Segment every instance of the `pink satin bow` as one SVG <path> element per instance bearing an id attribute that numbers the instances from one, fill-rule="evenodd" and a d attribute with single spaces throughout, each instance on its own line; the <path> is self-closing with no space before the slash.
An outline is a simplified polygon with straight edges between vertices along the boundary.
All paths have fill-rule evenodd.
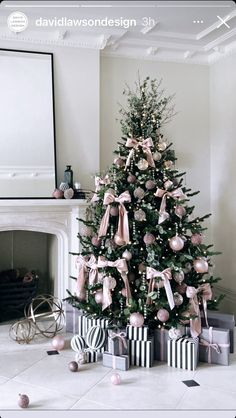
<path id="1" fill-rule="evenodd" d="M 98 176 L 95 176 L 95 192 L 91 200 L 91 202 L 95 202 L 99 200 L 98 194 L 97 194 L 100 190 L 102 185 L 108 184 L 110 180 L 108 174 L 107 174 L 102 178 Z"/>
<path id="2" fill-rule="evenodd" d="M 201 293 L 202 302 L 206 320 L 206 322 L 208 327 L 207 316 L 207 301 L 212 299 L 212 292 L 211 287 L 209 283 L 203 283 L 197 288 L 191 286 L 187 286 L 186 291 L 186 295 L 190 300 L 190 314 L 198 316 L 194 319 L 190 319 L 190 327 L 191 335 L 194 339 L 195 338 L 201 333 L 201 318 L 198 300 L 197 293 Z"/>
<path id="3" fill-rule="evenodd" d="M 166 212 L 166 199 L 168 195 L 174 199 L 186 199 L 186 197 L 183 192 L 181 188 L 178 188 L 174 190 L 169 192 L 166 190 L 165 190 L 158 188 L 154 195 L 157 197 L 161 197 L 162 199 L 159 211 L 159 217 L 158 224 L 160 224 L 170 217 L 168 216 L 170 216 L 168 212 Z"/>
<path id="4" fill-rule="evenodd" d="M 119 259 L 113 262 L 114 261 L 109 261 L 104 258 L 105 257 L 99 256 L 98 261 L 98 268 L 104 268 L 109 267 L 116 268 L 120 274 L 124 282 L 125 287 L 126 291 L 126 302 L 127 306 L 129 304 L 129 300 L 132 298 L 128 279 L 127 275 L 128 269 L 127 264 L 125 259 Z M 112 300 L 110 292 L 108 292 L 109 288 L 109 278 L 105 277 L 103 280 L 103 309 L 104 309 L 109 306 L 112 302 Z"/>
<path id="5" fill-rule="evenodd" d="M 108 192 L 105 193 L 103 202 L 107 207 L 106 211 L 102 219 L 98 234 L 99 237 L 106 236 L 107 230 L 109 225 L 110 209 L 110 204 L 114 202 L 119 203 L 119 217 L 118 228 L 116 234 L 125 243 L 123 244 L 128 244 L 130 240 L 129 231 L 128 217 L 128 213 L 124 205 L 127 202 L 131 202 L 131 197 L 129 192 L 125 191 L 116 198 L 112 193 Z"/>
<path id="6" fill-rule="evenodd" d="M 200 340 L 200 345 L 205 346 L 208 352 L 208 363 L 211 363 L 211 355 L 212 349 L 216 351 L 219 355 L 221 352 L 221 348 L 229 347 L 229 344 L 221 344 L 213 343 L 213 328 L 211 327 L 209 327 L 209 341 L 206 340 L 202 338 Z"/>
<path id="7" fill-rule="evenodd" d="M 154 290 L 155 282 L 155 278 L 159 278 L 163 281 L 168 301 L 171 310 L 173 309 L 175 305 L 172 291 L 169 280 L 170 281 L 172 279 L 171 270 L 172 269 L 168 268 L 160 272 L 151 267 L 147 267 L 147 280 L 149 280 L 149 286 L 148 293 L 152 292 Z M 151 304 L 151 299 L 152 298 L 148 297 L 146 302 L 147 304 Z"/>
<path id="8" fill-rule="evenodd" d="M 92 285 L 96 283 L 97 277 L 97 268 L 96 259 L 94 255 L 91 255 L 90 258 L 80 255 L 79 255 L 76 260 L 76 266 L 79 270 L 79 272 L 77 280 L 76 293 L 78 297 L 82 296 L 83 293 L 85 289 L 85 285 L 88 278 L 89 280 L 89 284 Z"/>
<path id="9" fill-rule="evenodd" d="M 146 139 L 142 139 L 141 142 L 134 138 L 128 138 L 126 143 L 126 147 L 131 148 L 132 148 L 129 153 L 126 163 L 125 169 L 127 169 L 127 168 L 130 164 L 134 154 L 134 150 L 138 149 L 138 147 L 142 147 L 142 148 L 144 152 L 147 156 L 147 159 L 148 163 L 151 167 L 155 167 L 155 163 L 153 159 L 152 153 L 150 148 L 153 147 L 153 142 L 151 137 L 150 137 Z"/>

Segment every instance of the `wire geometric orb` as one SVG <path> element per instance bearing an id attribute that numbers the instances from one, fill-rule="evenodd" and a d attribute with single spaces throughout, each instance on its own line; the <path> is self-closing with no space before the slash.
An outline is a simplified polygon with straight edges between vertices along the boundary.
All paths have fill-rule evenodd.
<path id="1" fill-rule="evenodd" d="M 9 331 L 10 338 L 20 344 L 29 344 L 33 339 L 36 334 L 36 329 L 35 325 L 32 321 L 32 320 L 26 318 L 21 320 L 20 320 L 15 323 L 12 324 Z"/>
<path id="2" fill-rule="evenodd" d="M 54 337 L 59 331 L 63 329 L 65 322 L 65 318 L 64 311 L 62 307 L 62 302 L 57 298 L 51 295 L 39 295 L 32 300 L 25 315 L 27 319 L 31 320 L 36 328 L 36 334 L 40 334 L 48 338 Z M 46 304 L 46 312 L 40 312 L 40 309 Z"/>

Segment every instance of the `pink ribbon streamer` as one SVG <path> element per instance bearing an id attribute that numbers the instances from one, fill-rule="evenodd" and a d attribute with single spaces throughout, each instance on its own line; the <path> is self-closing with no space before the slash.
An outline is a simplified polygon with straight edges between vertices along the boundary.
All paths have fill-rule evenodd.
<path id="1" fill-rule="evenodd" d="M 118 339 L 119 343 L 119 351 L 120 355 L 122 355 L 123 347 L 126 348 L 127 348 L 126 332 L 119 332 L 117 333 L 111 330 L 108 332 L 109 338 L 113 339 L 111 340 Z"/>
<path id="2" fill-rule="evenodd" d="M 95 202 L 99 200 L 98 194 L 97 194 L 100 190 L 102 185 L 108 184 L 110 180 L 108 174 L 106 174 L 103 178 L 98 176 L 95 176 L 95 192 L 91 200 L 91 202 Z"/>
<path id="3" fill-rule="evenodd" d="M 128 244 L 130 241 L 129 230 L 128 217 L 128 213 L 123 203 L 131 202 L 131 197 L 129 192 L 125 191 L 116 198 L 111 192 L 105 192 L 103 204 L 107 206 L 107 208 L 103 217 L 101 223 L 98 234 L 99 237 L 106 236 L 109 224 L 110 210 L 110 204 L 114 202 L 119 203 L 119 217 L 118 228 L 116 234 L 124 243 L 124 244 Z"/>
<path id="4" fill-rule="evenodd" d="M 177 199 L 181 199 L 179 200 L 186 199 L 186 197 L 181 188 L 178 188 L 174 190 L 169 192 L 166 190 L 165 190 L 158 188 L 156 192 L 155 191 L 155 196 L 158 197 L 162 198 L 162 199 L 159 211 L 159 217 L 158 224 L 160 224 L 170 217 L 169 213 L 166 210 L 166 200 L 167 196 L 171 197 L 176 200 Z"/>
<path id="5" fill-rule="evenodd" d="M 205 346 L 208 352 L 208 363 L 211 363 L 212 361 L 211 354 L 213 349 L 214 350 L 219 354 L 221 353 L 221 348 L 226 348 L 230 346 L 230 344 L 221 344 L 213 343 L 213 327 L 209 327 L 209 341 L 206 340 L 202 338 L 200 340 L 200 345 Z"/>
<path id="6" fill-rule="evenodd" d="M 155 278 L 159 277 L 163 281 L 168 301 L 171 310 L 173 309 L 175 305 L 172 290 L 169 282 L 172 278 L 171 269 L 169 268 L 166 269 L 161 272 L 156 270 L 155 269 L 151 267 L 147 267 L 147 280 L 149 280 L 149 286 L 148 293 L 152 292 L 154 290 L 155 284 Z M 147 304 L 151 304 L 152 302 L 150 297 L 148 297 L 146 302 Z"/>
<path id="7" fill-rule="evenodd" d="M 186 291 L 186 295 L 190 300 L 190 313 L 197 316 L 198 317 L 194 319 L 190 319 L 190 329 L 191 335 L 194 339 L 195 338 L 201 333 L 201 318 L 198 300 L 197 294 L 201 292 L 201 295 L 205 316 L 207 319 L 207 301 L 212 299 L 212 292 L 211 287 L 209 283 L 203 283 L 197 288 L 191 286 L 187 286 Z"/>
<path id="8" fill-rule="evenodd" d="M 154 167 L 155 167 L 155 163 L 153 159 L 152 153 L 150 148 L 153 147 L 153 142 L 151 137 L 150 137 L 146 139 L 142 139 L 141 142 L 134 138 L 128 138 L 126 143 L 126 147 L 131 148 L 132 148 L 129 153 L 126 163 L 125 170 L 130 164 L 134 154 L 134 150 L 138 149 L 138 147 L 141 147 L 146 155 L 149 166 Z"/>
<path id="9" fill-rule="evenodd" d="M 119 259 L 113 262 L 114 261 L 109 261 L 104 258 L 105 257 L 99 256 L 98 261 L 98 268 L 104 268 L 109 267 L 116 268 L 120 274 L 124 282 L 125 287 L 126 291 L 126 305 L 128 305 L 129 301 L 132 297 L 128 279 L 127 275 L 128 269 L 127 264 L 125 259 Z M 105 301 L 103 301 L 104 306 L 109 307 L 112 302 L 112 301 L 109 297 L 107 290 L 108 290 L 108 280 L 105 280 L 105 284 L 103 280 L 103 298 L 105 292 Z M 105 307 L 102 308 L 105 309 Z"/>
<path id="10" fill-rule="evenodd" d="M 79 272 L 77 280 L 76 291 L 77 296 L 80 297 L 83 293 L 85 289 L 85 285 L 88 279 L 89 279 L 89 284 L 92 285 L 96 283 L 97 279 L 97 268 L 96 259 L 94 255 L 91 255 L 90 258 L 80 255 L 79 255 L 76 260 L 76 267 L 78 268 Z"/>

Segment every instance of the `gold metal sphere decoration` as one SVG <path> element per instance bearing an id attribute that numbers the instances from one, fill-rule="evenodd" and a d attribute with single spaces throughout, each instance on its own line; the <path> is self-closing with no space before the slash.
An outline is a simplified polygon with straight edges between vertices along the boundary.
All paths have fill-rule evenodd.
<path id="1" fill-rule="evenodd" d="M 58 332 L 62 330 L 65 323 L 65 318 L 64 311 L 62 306 L 62 302 L 57 298 L 51 295 L 39 295 L 32 300 L 30 305 L 25 313 L 26 318 L 32 322 L 36 328 L 36 333 L 44 336 L 48 338 L 53 338 Z M 45 304 L 45 310 L 41 311 L 41 310 Z"/>
<path id="2" fill-rule="evenodd" d="M 30 319 L 26 318 L 20 320 L 15 323 L 12 324 L 9 331 L 10 338 L 20 344 L 28 344 L 32 341 L 36 334 L 36 328 L 34 323 Z"/>

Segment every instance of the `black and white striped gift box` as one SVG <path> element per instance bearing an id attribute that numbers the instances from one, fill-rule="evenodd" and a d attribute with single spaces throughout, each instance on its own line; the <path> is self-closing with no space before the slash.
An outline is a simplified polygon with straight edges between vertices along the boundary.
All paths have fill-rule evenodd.
<path id="1" fill-rule="evenodd" d="M 198 360 L 198 350 L 199 342 L 198 338 L 195 339 L 187 337 L 183 337 L 176 340 L 169 339 L 167 343 L 167 360 L 168 366 L 190 370 L 195 370 L 197 366 Z"/>
<path id="2" fill-rule="evenodd" d="M 88 329 L 92 327 L 93 326 L 97 325 L 104 329 L 108 328 L 110 326 L 111 322 L 109 319 L 105 318 L 93 318 L 90 316 L 85 314 L 83 315 L 79 315 L 78 320 L 78 334 L 84 337 L 86 336 Z"/>
<path id="3" fill-rule="evenodd" d="M 154 358 L 154 339 L 152 336 L 152 338 L 146 341 L 132 340 L 128 340 L 129 348 L 130 365 L 134 365 L 148 368 L 153 366 Z"/>
<path id="4" fill-rule="evenodd" d="M 135 327 L 131 325 L 127 325 L 126 331 L 127 335 L 127 339 L 131 340 L 142 341 L 148 341 L 149 337 L 149 330 L 147 326 L 139 327 Z"/>

